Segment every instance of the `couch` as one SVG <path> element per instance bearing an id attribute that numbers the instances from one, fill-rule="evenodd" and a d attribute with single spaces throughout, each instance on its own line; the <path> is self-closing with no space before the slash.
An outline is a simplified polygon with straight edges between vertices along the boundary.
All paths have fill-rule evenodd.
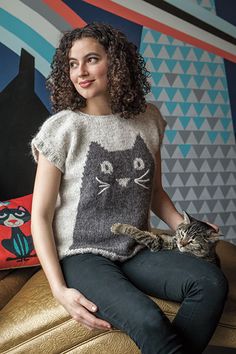
<path id="1" fill-rule="evenodd" d="M 99 330 L 89 330 L 72 319 L 61 305 L 53 298 L 46 278 L 41 268 L 39 266 L 30 268 L 22 268 L 11 270 L 0 270 L 0 353 L 23 354 L 54 354 L 58 353 L 83 354 L 139 354 L 139 350 L 133 341 L 124 333 L 115 329 L 107 331 Z M 232 348 L 236 349 L 236 246 L 226 241 L 220 240 L 217 245 L 217 252 L 220 258 L 223 270 L 229 282 L 229 295 L 221 318 L 210 343 L 211 345 Z M 178 303 L 153 298 L 172 321 L 179 307 Z"/>

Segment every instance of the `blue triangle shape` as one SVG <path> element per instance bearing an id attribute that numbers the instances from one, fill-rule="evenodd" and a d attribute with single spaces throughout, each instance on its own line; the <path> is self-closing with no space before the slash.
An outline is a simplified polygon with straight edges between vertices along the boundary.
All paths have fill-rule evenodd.
<path id="1" fill-rule="evenodd" d="M 227 129 L 231 121 L 229 118 L 221 118 L 220 121 L 222 125 L 224 128 L 225 129 Z"/>
<path id="2" fill-rule="evenodd" d="M 218 91 L 212 90 L 207 90 L 207 92 L 212 102 L 214 102 L 215 99 L 218 93 Z"/>
<path id="3" fill-rule="evenodd" d="M 212 115 L 213 116 L 216 110 L 216 105 L 214 104 L 208 104 L 206 105 L 208 109 Z"/>
<path id="4" fill-rule="evenodd" d="M 226 105 L 222 104 L 224 105 L 219 105 L 225 116 L 227 116 L 229 111 L 229 106 L 227 103 Z"/>
<path id="5" fill-rule="evenodd" d="M 167 130 L 166 129 L 165 134 L 167 137 L 170 143 L 173 143 L 174 140 L 176 135 L 177 131 L 173 130 Z"/>
<path id="6" fill-rule="evenodd" d="M 166 102 L 166 105 L 170 113 L 171 113 L 175 110 L 177 103 L 175 102 Z"/>
<path id="7" fill-rule="evenodd" d="M 185 102 L 184 103 L 180 103 L 181 107 L 182 110 L 185 115 L 186 115 L 191 105 L 191 103 Z"/>
<path id="8" fill-rule="evenodd" d="M 185 117 L 179 117 L 179 119 L 181 123 L 181 124 L 183 127 L 185 129 L 189 123 L 190 119 L 190 117 L 183 116 Z"/>
<path id="9" fill-rule="evenodd" d="M 199 48 L 195 47 L 194 50 L 194 52 L 198 60 L 200 60 L 200 58 L 201 58 L 203 54 L 203 50 Z"/>
<path id="10" fill-rule="evenodd" d="M 165 45 L 165 47 L 171 59 L 173 55 L 176 50 L 176 47 L 174 46 L 169 45 Z"/>
<path id="11" fill-rule="evenodd" d="M 181 78 L 181 82 L 182 81 L 184 86 L 187 87 L 188 84 L 191 78 L 191 76 L 186 74 L 182 74 L 178 76 L 182 77 Z"/>
<path id="12" fill-rule="evenodd" d="M 224 141 L 224 143 L 227 143 L 228 139 L 229 141 L 230 136 L 230 132 L 222 132 L 220 133 L 222 137 L 222 138 Z"/>
<path id="13" fill-rule="evenodd" d="M 179 148 L 183 156 L 186 157 L 190 150 L 191 146 L 190 144 L 181 144 L 180 143 Z"/>
<path id="14" fill-rule="evenodd" d="M 201 117 L 194 117 L 193 119 L 195 124 L 198 129 L 200 129 L 205 120 L 205 118 Z"/>
<path id="15" fill-rule="evenodd" d="M 207 78 L 209 79 L 208 80 L 212 88 L 213 87 L 214 87 L 218 79 L 217 77 L 212 76 Z"/>
<path id="16" fill-rule="evenodd" d="M 207 131 L 208 136 L 212 143 L 214 143 L 215 140 L 217 136 L 218 132 L 212 131 L 208 132 Z"/>
<path id="17" fill-rule="evenodd" d="M 194 76 L 194 79 L 198 86 L 200 88 L 203 82 L 203 80 L 206 78 L 203 76 L 196 76 L 198 75 Z"/>

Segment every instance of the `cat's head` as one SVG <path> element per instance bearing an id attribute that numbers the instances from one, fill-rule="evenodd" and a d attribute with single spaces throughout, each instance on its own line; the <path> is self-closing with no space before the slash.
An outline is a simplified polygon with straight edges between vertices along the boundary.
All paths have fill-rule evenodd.
<path id="1" fill-rule="evenodd" d="M 198 220 L 194 218 L 184 211 L 183 212 L 184 220 L 178 227 L 176 231 L 176 242 L 178 249 L 182 252 L 190 252 L 194 254 L 199 257 L 203 257 L 208 254 L 212 246 L 218 239 L 220 233 L 215 230 L 212 226 L 205 222 Z"/>
<path id="2" fill-rule="evenodd" d="M 141 193 L 143 191 L 151 190 L 151 180 L 154 168 L 154 160 L 143 139 L 138 135 L 132 148 L 124 150 L 109 151 L 96 142 L 91 142 L 88 154 L 88 159 L 86 163 L 87 169 L 84 173 L 84 179 L 90 180 L 92 178 L 95 183 L 96 189 L 96 193 L 99 197 L 105 195 L 110 197 L 110 191 L 115 194 L 115 198 L 122 193 L 124 194 L 131 189 L 137 189 L 137 193 Z"/>
<path id="3" fill-rule="evenodd" d="M 7 207 L 1 210 L 0 211 L 0 225 L 2 225 L 13 228 L 15 227 L 19 227 L 25 223 L 30 220 L 30 213 L 22 206 L 17 207 L 19 208 L 7 208 Z"/>

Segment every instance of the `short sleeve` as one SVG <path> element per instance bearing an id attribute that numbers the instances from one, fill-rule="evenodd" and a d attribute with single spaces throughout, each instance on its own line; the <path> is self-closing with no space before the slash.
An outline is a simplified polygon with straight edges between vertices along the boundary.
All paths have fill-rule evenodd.
<path id="1" fill-rule="evenodd" d="M 31 148 L 32 154 L 36 163 L 38 162 L 38 158 L 39 152 L 45 157 L 62 172 L 64 173 L 65 167 L 65 162 L 67 153 L 68 139 L 68 129 L 66 129 L 66 117 L 63 110 L 48 119 L 44 123 L 40 128 L 38 132 L 31 142 Z"/>
<path id="2" fill-rule="evenodd" d="M 155 122 L 157 126 L 159 137 L 159 145 L 161 146 L 163 141 L 165 130 L 167 123 L 160 112 L 158 108 L 153 104 L 150 103 L 148 104 L 150 111 L 154 117 L 155 121 Z"/>

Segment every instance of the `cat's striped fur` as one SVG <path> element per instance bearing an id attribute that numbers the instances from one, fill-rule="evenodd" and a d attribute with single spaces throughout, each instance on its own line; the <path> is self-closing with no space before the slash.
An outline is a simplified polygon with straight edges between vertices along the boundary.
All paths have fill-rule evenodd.
<path id="1" fill-rule="evenodd" d="M 135 239 L 138 243 L 143 244 L 148 247 L 152 251 L 158 251 L 161 249 L 177 249 L 181 252 L 187 252 L 201 258 L 219 265 L 219 261 L 215 249 L 218 238 L 220 234 L 210 225 L 194 218 L 185 212 L 183 212 L 184 220 L 178 227 L 176 231 L 170 230 L 152 229 L 151 232 L 147 231 L 142 231 L 131 225 L 125 224 L 116 224 L 112 225 L 111 230 L 114 234 L 121 234 L 129 236 Z"/>

